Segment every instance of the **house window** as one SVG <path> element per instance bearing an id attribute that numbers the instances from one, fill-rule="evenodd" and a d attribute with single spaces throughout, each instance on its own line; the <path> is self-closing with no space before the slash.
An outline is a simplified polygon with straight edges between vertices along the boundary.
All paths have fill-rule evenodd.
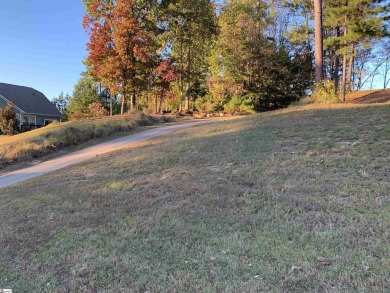
<path id="1" fill-rule="evenodd" d="M 23 116 L 23 125 L 36 125 L 36 117 L 34 116 Z"/>
<path id="2" fill-rule="evenodd" d="M 16 113 L 16 118 L 18 122 L 19 125 L 21 120 L 20 114 Z"/>

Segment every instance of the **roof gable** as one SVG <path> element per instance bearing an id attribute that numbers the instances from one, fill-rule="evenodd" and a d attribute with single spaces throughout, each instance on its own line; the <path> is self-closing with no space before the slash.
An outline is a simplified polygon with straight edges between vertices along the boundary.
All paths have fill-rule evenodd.
<path id="1" fill-rule="evenodd" d="M 27 113 L 33 114 L 37 114 L 55 116 L 63 116 L 58 110 L 53 103 L 50 102 L 44 94 L 32 88 L 22 86 L 0 83 L 0 95 L 1 95 L 23 111 Z"/>

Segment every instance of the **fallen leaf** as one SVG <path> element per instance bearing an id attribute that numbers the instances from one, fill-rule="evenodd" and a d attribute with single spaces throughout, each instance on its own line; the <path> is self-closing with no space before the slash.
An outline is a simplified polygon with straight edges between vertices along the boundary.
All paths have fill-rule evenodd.
<path id="1" fill-rule="evenodd" d="M 317 259 L 319 263 L 319 265 L 326 266 L 331 265 L 331 261 L 329 259 L 322 257 L 318 257 Z"/>

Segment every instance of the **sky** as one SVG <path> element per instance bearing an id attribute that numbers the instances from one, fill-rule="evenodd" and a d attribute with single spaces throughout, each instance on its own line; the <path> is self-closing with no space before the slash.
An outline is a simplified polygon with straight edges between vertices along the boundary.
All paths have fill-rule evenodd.
<path id="1" fill-rule="evenodd" d="M 85 68 L 81 61 L 87 56 L 86 45 L 88 38 L 82 26 L 82 18 L 85 11 L 81 0 L 67 0 L 63 1 L 55 0 L 1 0 L 0 13 L 0 82 L 32 87 L 43 93 L 51 100 L 62 92 L 72 94 L 74 85 L 79 78 L 81 73 Z"/>
<path id="2" fill-rule="evenodd" d="M 81 0 L 67 0 L 63 1 L 55 0 L 0 0 L 0 82 L 32 87 L 42 92 L 51 100 L 62 92 L 72 94 L 74 86 L 85 68 L 81 61 L 87 56 L 86 45 L 88 38 L 82 26 L 82 18 L 85 11 Z M 379 83 L 375 80 L 374 87 L 378 87 Z"/>

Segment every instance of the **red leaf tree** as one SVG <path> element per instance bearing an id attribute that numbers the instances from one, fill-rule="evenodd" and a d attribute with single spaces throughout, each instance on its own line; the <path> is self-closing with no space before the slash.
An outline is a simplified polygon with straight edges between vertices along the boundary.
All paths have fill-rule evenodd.
<path id="1" fill-rule="evenodd" d="M 152 71 L 154 82 L 153 86 L 154 90 L 152 94 L 154 95 L 155 113 L 161 113 L 162 109 L 162 101 L 165 99 L 169 99 L 174 97 L 174 96 L 171 90 L 171 82 L 172 82 L 178 79 L 180 75 L 180 72 L 174 65 L 171 59 L 166 59 L 160 61 L 156 68 Z"/>
<path id="2" fill-rule="evenodd" d="M 106 0 L 108 1 L 90 1 L 89 5 L 88 14 L 84 15 L 83 25 L 90 37 L 87 47 L 89 54 L 87 60 L 92 69 L 93 73 L 110 89 L 111 93 L 121 95 L 121 113 L 123 116 L 125 102 L 131 96 L 131 110 L 134 109 L 136 101 L 137 77 L 137 73 L 140 67 L 147 64 L 153 51 L 153 41 L 152 34 L 142 24 L 141 18 L 142 14 L 148 13 L 147 6 L 139 7 L 134 0 L 116 0 L 115 2 Z"/>

